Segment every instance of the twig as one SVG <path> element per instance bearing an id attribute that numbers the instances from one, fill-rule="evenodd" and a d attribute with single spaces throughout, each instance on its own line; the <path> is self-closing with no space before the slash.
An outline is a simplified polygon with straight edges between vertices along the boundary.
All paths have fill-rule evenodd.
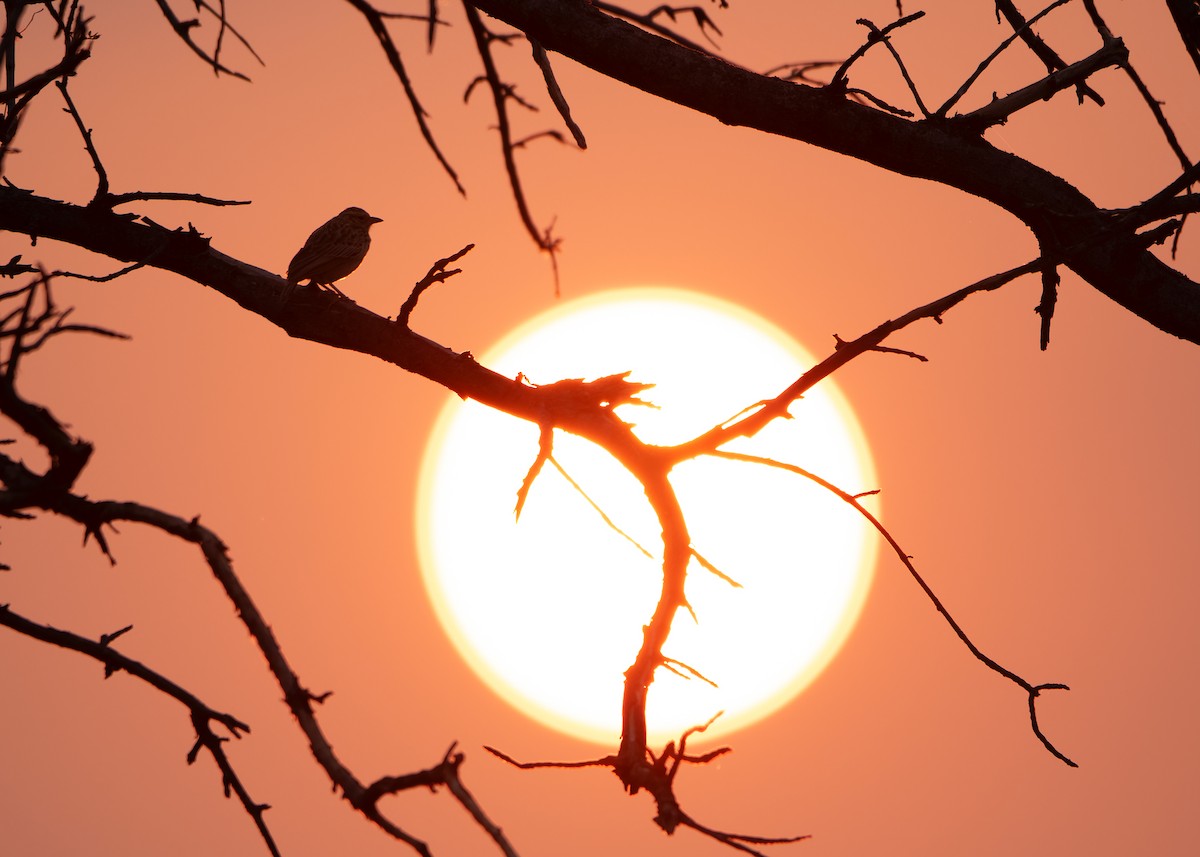
<path id="1" fill-rule="evenodd" d="M 109 196 L 109 180 L 105 169 L 93 142 L 91 130 L 86 127 L 75 105 L 68 92 L 65 79 L 55 83 L 67 106 L 65 110 L 73 119 L 83 139 L 84 145 L 98 178 L 97 189 L 89 205 L 103 205 Z"/>
<path id="2" fill-rule="evenodd" d="M 1128 56 L 1128 52 L 1120 38 L 1105 42 L 1102 47 L 1090 56 L 1006 96 L 995 99 L 983 107 L 962 116 L 955 117 L 955 121 L 966 123 L 978 132 L 992 126 L 1006 122 L 1014 113 L 1039 101 L 1046 101 L 1059 92 L 1069 87 L 1074 87 L 1100 69 L 1111 66 L 1125 67 Z"/>
<path id="3" fill-rule="evenodd" d="M 1040 316 L 1040 333 L 1039 337 L 1040 349 L 1044 352 L 1049 346 L 1051 324 L 1054 314 L 1058 296 L 1058 289 L 1061 279 L 1058 273 L 1057 264 L 1045 257 L 1041 272 L 1042 288 L 1040 303 L 1035 308 L 1035 312 Z"/>
<path id="4" fill-rule="evenodd" d="M 368 23 L 406 95 L 421 134 L 427 146 L 434 155 L 461 195 L 465 197 L 466 192 L 456 172 L 438 145 L 427 122 L 427 114 L 420 102 L 405 68 L 399 52 L 387 28 L 384 16 L 366 0 L 346 0 L 350 5 L 362 14 Z"/>
<path id="5" fill-rule="evenodd" d="M 148 192 L 136 191 L 118 194 L 109 194 L 106 199 L 108 207 L 113 207 L 135 201 L 180 201 L 191 202 L 218 207 L 248 205 L 252 202 L 248 200 L 233 200 L 218 198 L 196 193 L 182 192 Z"/>
<path id="6" fill-rule="evenodd" d="M 1055 0 L 1051 4 L 1027 21 L 1023 21 L 1019 26 L 1015 26 L 1014 33 L 1002 41 L 998 47 L 982 61 L 972 73 L 933 115 L 940 117 L 945 117 L 950 109 L 964 96 L 983 73 L 1004 51 L 1019 38 L 1025 38 L 1030 31 L 1031 26 L 1054 10 L 1072 0 Z M 1065 65 L 1060 60 L 1057 67 L 1047 69 L 1052 73 Z"/>
<path id="7" fill-rule="evenodd" d="M 412 314 L 422 294 L 434 284 L 442 282 L 455 275 L 461 273 L 461 268 L 450 269 L 446 267 L 461 258 L 475 247 L 473 243 L 467 245 L 457 252 L 434 263 L 423 278 L 416 284 L 409 296 L 399 310 L 396 322 L 407 329 Z"/>
<path id="8" fill-rule="evenodd" d="M 537 454 L 517 492 L 517 499 L 514 511 L 515 521 L 519 520 L 530 489 L 545 463 L 551 458 L 553 447 L 553 427 L 549 425 L 542 425 L 539 431 L 539 446 Z"/>
<path id="9" fill-rule="evenodd" d="M 720 450 L 710 453 L 713 457 L 756 464 L 784 470 L 809 479 L 836 496 L 863 516 L 885 540 L 957 637 L 976 659 L 993 671 L 1021 687 L 1029 697 L 1032 731 L 1050 753 L 1071 767 L 1079 767 L 1076 763 L 1059 751 L 1041 731 L 1036 718 L 1035 700 L 1041 691 L 1051 689 L 1069 689 L 1065 684 L 1046 684 L 1034 685 L 1019 675 L 1004 667 L 981 651 L 961 627 L 917 570 L 910 555 L 906 552 L 883 524 L 852 495 L 830 482 L 799 466 L 755 455 Z"/>
<path id="10" fill-rule="evenodd" d="M 551 99 L 580 149 L 586 149 L 588 144 L 581 129 L 572 118 L 570 108 L 555 77 L 546 51 L 538 41 L 530 37 L 529 41 L 534 59 L 542 73 Z"/>
<path id="11" fill-rule="evenodd" d="M 723 572 L 703 556 L 693 547 L 691 550 L 692 557 L 707 571 L 734 588 L 740 589 L 744 588 L 742 584 L 727 574 Z"/>
<path id="12" fill-rule="evenodd" d="M 889 36 L 872 22 L 864 18 L 860 18 L 855 22 L 868 28 L 874 38 L 883 43 L 893 57 L 905 81 L 908 86 L 918 108 L 924 117 L 929 118 L 930 114 L 925 105 L 916 86 L 899 53 L 893 45 Z"/>
<path id="13" fill-rule="evenodd" d="M 484 70 L 484 75 L 491 92 L 501 143 L 502 155 L 519 216 L 526 231 L 540 249 L 549 255 L 553 274 L 556 296 L 560 295 L 560 286 L 557 255 L 560 250 L 560 240 L 552 236 L 553 224 L 544 230 L 539 229 L 532 218 L 521 182 L 514 155 L 514 146 L 506 102 L 515 96 L 510 88 L 501 82 L 491 50 L 491 44 L 496 38 L 484 25 L 477 10 L 464 0 L 464 7 Z"/>
<path id="14" fill-rule="evenodd" d="M 1003 15 L 1018 36 L 1043 63 L 1049 73 L 1065 68 L 1066 64 L 1052 48 L 1031 30 L 1032 21 L 1027 22 L 1016 8 L 1012 0 L 996 0 L 997 12 Z M 1081 104 L 1085 98 L 1091 98 L 1098 106 L 1103 106 L 1105 100 L 1084 82 L 1077 84 L 1078 99 Z M 1062 4 L 1056 2 L 1052 7 Z M 1041 14 L 1047 13 L 1049 8 Z"/>
<path id="15" fill-rule="evenodd" d="M 181 21 L 170 6 L 168 0 L 155 0 L 162 13 L 178 37 L 197 55 L 213 68 L 215 75 L 225 74 L 244 81 L 250 81 L 249 77 L 222 64 L 217 53 L 209 54 L 192 39 L 191 31 L 200 24 L 197 20 Z M 223 30 L 225 25 L 223 16 L 221 16 Z M 254 54 L 257 59 L 261 60 Z"/>
<path id="16" fill-rule="evenodd" d="M 671 460 L 683 461 L 719 448 L 734 438 L 754 435 L 775 418 L 785 415 L 789 407 L 804 393 L 850 360 L 877 349 L 881 342 L 890 335 L 922 319 L 940 320 L 941 315 L 976 293 L 995 290 L 1022 276 L 1040 270 L 1041 262 L 1039 258 L 1007 271 L 990 276 L 908 312 L 896 319 L 887 321 L 854 340 L 843 342 L 830 355 L 806 372 L 789 387 L 757 409 L 738 420 L 719 424 L 698 437 L 669 449 Z"/>
<path id="17" fill-rule="evenodd" d="M 851 66 L 859 59 L 874 45 L 879 43 L 894 30 L 920 19 L 924 16 L 925 12 L 917 12 L 904 17 L 880 29 L 872 27 L 869 38 L 845 60 L 841 64 L 835 73 L 829 84 L 830 88 L 836 91 L 844 91 L 848 81 L 848 73 Z M 859 19 L 858 23 L 862 24 L 865 19 Z"/>
<path id="18" fill-rule="evenodd" d="M 602 0 L 594 0 L 593 4 L 597 9 L 615 17 L 635 23 L 648 31 L 670 40 L 679 45 L 710 56 L 717 55 L 708 48 L 683 36 L 673 29 L 663 25 L 656 20 L 658 12 L 665 10 L 667 7 L 661 6 L 646 14 L 641 14 Z M 705 30 L 706 22 L 720 36 L 720 31 L 706 14 L 703 19 L 696 15 L 701 32 L 709 39 L 710 43 L 716 44 Z M 670 15 L 674 22 L 674 14 Z"/>
<path id="19" fill-rule="evenodd" d="M 253 800 L 226 755 L 222 745 L 225 740 L 214 733 L 210 724 L 215 721 L 225 727 L 233 737 L 240 738 L 242 733 L 250 733 L 250 727 L 234 716 L 211 708 L 189 691 L 142 663 L 122 654 L 111 646 L 112 641 L 127 631 L 129 626 L 114 633 L 102 635 L 98 642 L 52 626 L 39 624 L 12 611 L 9 605 L 0 603 L 0 624 L 31 638 L 86 655 L 104 664 L 106 678 L 117 672 L 124 672 L 144 682 L 187 707 L 197 735 L 197 742 L 188 756 L 189 765 L 195 760 L 197 752 L 202 745 L 211 755 L 221 771 L 226 794 L 235 793 L 247 814 L 251 817 L 271 854 L 280 857 L 280 852 L 265 821 L 264 813 L 269 807 Z"/>
<path id="20" fill-rule="evenodd" d="M 647 558 L 654 559 L 653 555 L 649 551 L 615 523 L 604 511 L 570 475 L 551 454 L 548 459 L 561 475 L 600 516 L 606 525 L 631 544 Z"/>

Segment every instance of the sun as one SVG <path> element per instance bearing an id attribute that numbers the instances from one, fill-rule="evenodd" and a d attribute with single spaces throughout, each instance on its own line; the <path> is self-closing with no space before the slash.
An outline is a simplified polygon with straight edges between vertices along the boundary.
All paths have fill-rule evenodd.
<path id="1" fill-rule="evenodd" d="M 556 431 L 553 459 L 534 484 L 518 522 L 513 515 L 517 490 L 538 451 L 538 428 L 471 401 L 451 400 L 440 413 L 425 453 L 416 501 L 419 551 L 424 583 L 441 623 L 465 660 L 489 687 L 514 707 L 555 730 L 610 745 L 619 737 L 623 673 L 632 663 L 661 588 L 661 538 L 640 484 L 604 452 L 577 437 Z M 685 589 L 696 620 L 681 610 L 663 653 L 704 677 L 659 668 L 650 692 L 647 714 L 652 740 L 666 741 L 724 711 L 706 737 L 715 737 L 764 718 L 796 696 L 834 656 L 859 614 L 871 580 L 876 543 L 861 516 L 828 492 L 780 469 L 725 460 L 701 459 L 681 464 L 672 473 L 696 551 L 721 572 L 718 576 L 693 562 Z M 521 325 L 479 359 L 497 372 L 539 383 L 632 371 L 631 379 L 656 384 L 645 395 L 656 407 L 623 406 L 616 411 L 646 443 L 681 443 L 784 389 L 816 361 L 780 328 L 731 303 L 679 289 L 641 287 L 609 291 L 563 304 Z M 861 430 L 842 394 L 827 380 L 790 408 L 794 419 L 776 421 L 758 435 L 728 447 L 800 465 L 853 493 L 875 488 L 872 464 Z"/>

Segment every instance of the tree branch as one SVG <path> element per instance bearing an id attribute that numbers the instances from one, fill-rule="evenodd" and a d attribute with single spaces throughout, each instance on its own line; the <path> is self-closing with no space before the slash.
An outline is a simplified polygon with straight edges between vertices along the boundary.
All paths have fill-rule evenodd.
<path id="1" fill-rule="evenodd" d="M 26 636 L 89 656 L 105 665 L 105 678 L 119 671 L 126 672 L 186 706 L 197 735 L 197 742 L 188 756 L 188 763 L 192 765 L 201 746 L 209 752 L 220 769 L 227 797 L 231 790 L 255 824 L 270 853 L 276 857 L 280 857 L 280 853 L 263 815 L 270 806 L 254 801 L 233 768 L 223 748 L 225 740 L 212 731 L 211 722 L 218 722 L 236 738 L 250 731 L 250 727 L 235 717 L 212 709 L 186 689 L 143 664 L 120 653 L 111 647 L 110 642 L 129 628 L 112 635 L 105 635 L 97 642 L 67 631 L 34 622 L 12 611 L 8 604 L 0 604 L 0 624 Z"/>
<path id="2" fill-rule="evenodd" d="M 749 127 L 804 142 L 872 163 L 895 173 L 935 181 L 991 202 L 1013 214 L 1052 245 L 1063 263 L 1104 294 L 1164 332 L 1200 344 L 1200 286 L 1150 253 L 1131 231 L 1114 224 L 1090 199 L 1058 176 L 941 121 L 912 122 L 860 104 L 830 98 L 829 93 L 754 73 L 711 56 L 698 54 L 602 13 L 585 0 L 477 0 L 475 6 L 536 38 L 545 48 L 569 57 L 605 75 L 649 93 L 712 116 L 729 125 Z"/>

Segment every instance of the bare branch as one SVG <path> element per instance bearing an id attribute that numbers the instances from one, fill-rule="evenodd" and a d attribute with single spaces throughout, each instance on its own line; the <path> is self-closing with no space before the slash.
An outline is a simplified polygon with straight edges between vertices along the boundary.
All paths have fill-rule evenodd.
<path id="1" fill-rule="evenodd" d="M 693 547 L 691 550 L 692 557 L 707 571 L 728 584 L 734 588 L 743 588 L 742 584 L 717 568 L 717 567 L 703 556 Z"/>
<path id="2" fill-rule="evenodd" d="M 553 446 L 553 427 L 549 425 L 540 426 L 539 437 L 539 449 L 534 461 L 531 465 L 517 492 L 517 499 L 514 511 L 514 517 L 518 521 L 527 498 L 529 490 L 546 461 L 551 458 Z"/>
<path id="3" fill-rule="evenodd" d="M 169 0 L 155 0 L 163 15 L 179 38 L 198 56 L 211 66 L 216 76 L 223 74 L 248 82 L 249 77 L 222 64 L 219 59 L 221 36 L 218 37 L 217 50 L 211 54 L 199 46 L 192 37 L 192 30 L 199 26 L 200 22 L 196 19 L 181 21 L 169 4 Z M 219 15 L 222 35 L 227 27 L 224 15 Z M 255 58 L 262 62 L 258 56 L 251 51 Z"/>
<path id="4" fill-rule="evenodd" d="M 934 114 L 943 118 L 959 101 L 990 65 L 1012 44 L 1019 38 L 1024 38 L 1030 31 L 1031 26 L 1052 11 L 1072 0 L 1055 0 L 1050 5 L 1015 29 L 1014 33 L 1003 41 L 995 50 L 984 59 L 958 89 Z M 1052 73 L 1058 69 L 1049 69 Z"/>
<path id="5" fill-rule="evenodd" d="M 549 458 L 550 463 L 557 469 L 560 474 L 600 516 L 606 525 L 632 545 L 647 558 L 654 559 L 653 554 L 615 523 L 604 511 L 569 474 L 551 454 Z"/>
<path id="6" fill-rule="evenodd" d="M 1005 17 L 1016 34 L 1044 64 L 1048 72 L 1052 73 L 1065 68 L 1066 64 L 1053 49 L 1034 33 L 1030 26 L 1033 21 L 1027 22 L 1017 9 L 1012 0 L 996 0 L 997 12 Z M 1103 106 L 1104 99 L 1084 82 L 1077 84 L 1078 99 L 1081 104 L 1086 96 L 1098 105 Z M 1055 2 L 1054 6 L 1061 5 Z"/>
<path id="7" fill-rule="evenodd" d="M 204 747 L 211 755 L 221 771 L 226 794 L 235 793 L 247 814 L 251 817 L 271 854 L 280 857 L 280 852 L 265 821 L 264 812 L 269 806 L 254 801 L 234 769 L 223 748 L 224 739 L 212 732 L 211 724 L 216 721 L 226 728 L 233 737 L 240 738 L 242 733 L 249 733 L 250 727 L 232 715 L 215 710 L 178 684 L 140 662 L 126 656 L 111 647 L 111 642 L 129 630 L 131 625 L 112 634 L 101 635 L 99 643 L 68 631 L 36 623 L 12 611 L 9 605 L 0 604 L 0 623 L 26 636 L 66 649 L 84 654 L 105 665 L 105 679 L 117 672 L 124 672 L 144 682 L 187 707 L 197 735 L 197 743 L 188 756 L 189 765 L 193 762 L 200 747 Z"/>
<path id="8" fill-rule="evenodd" d="M 428 115 L 422 106 L 405 68 L 399 52 L 386 26 L 385 16 L 366 0 L 346 0 L 350 5 L 362 14 L 368 23 L 406 95 L 423 138 L 427 146 L 434 155 L 461 195 L 465 196 L 466 192 L 456 172 L 440 149 L 426 120 Z M 437 10 L 431 10 L 430 17 L 431 23 Z"/>
<path id="9" fill-rule="evenodd" d="M 1032 730 L 1047 750 L 1070 767 L 1079 767 L 1076 763 L 1059 751 L 1040 730 L 1036 717 L 1035 700 L 1043 689 L 1070 689 L 1064 684 L 1048 684 L 1034 685 L 989 657 L 980 650 L 950 613 L 915 567 L 911 557 L 900 545 L 884 525 L 852 495 L 830 482 L 799 466 L 759 456 L 727 451 L 711 452 L 712 457 L 757 464 L 784 470 L 813 481 L 852 507 L 871 524 L 889 545 L 924 593 L 958 638 L 974 657 L 990 669 L 1021 687 L 1028 694 Z"/>
<path id="10" fill-rule="evenodd" d="M 1177 31 L 1189 56 L 1200 74 L 1200 8 L 1194 0 L 1166 0 L 1166 4 L 1172 16 Z"/>
<path id="11" fill-rule="evenodd" d="M 587 149 L 586 140 L 582 131 L 572 118 L 569 106 L 554 75 L 546 50 L 535 40 L 529 39 L 534 59 L 541 70 L 553 103 L 570 131 L 579 149 Z"/>
<path id="12" fill-rule="evenodd" d="M 870 36 L 858 49 L 842 62 L 829 83 L 829 87 L 836 91 L 843 90 L 848 83 L 848 72 L 852 65 L 859 59 L 874 45 L 883 42 L 892 31 L 924 17 L 925 12 L 917 12 L 899 19 L 880 29 L 861 18 L 856 22 L 865 26 L 869 25 Z"/>
<path id="13" fill-rule="evenodd" d="M 626 8 L 601 0 L 595 0 L 595 6 L 602 11 L 614 17 L 628 21 L 688 49 L 713 55 L 710 49 L 683 36 L 675 30 L 660 23 L 657 19 L 660 13 L 666 14 L 667 6 L 660 6 L 648 13 L 636 13 Z M 720 31 L 706 14 L 702 19 L 698 13 L 695 18 L 703 35 L 707 37 L 711 43 L 716 44 L 705 28 L 708 26 L 720 36 Z M 672 13 L 668 15 L 673 22 L 676 16 Z M 690 7 L 692 11 L 698 7 Z"/>
<path id="14" fill-rule="evenodd" d="M 1047 350 L 1050 339 L 1050 329 L 1057 301 L 1058 289 L 1061 280 L 1055 263 L 1045 260 L 1041 269 L 1042 288 L 1041 299 L 1034 311 L 1040 316 L 1040 333 L 1039 342 L 1041 351 Z"/>
<path id="15" fill-rule="evenodd" d="M 860 18 L 857 23 L 868 28 L 873 38 L 884 44 L 893 57 L 911 93 L 918 108 L 924 117 L 928 118 L 930 114 L 923 101 L 918 90 L 899 53 L 893 45 L 889 36 L 868 19 Z M 915 14 L 914 19 L 921 16 Z"/>
<path id="16" fill-rule="evenodd" d="M 503 160 L 519 215 L 526 231 L 540 249 L 549 255 L 554 276 L 556 297 L 560 292 L 557 258 L 560 247 L 560 239 L 552 237 L 552 226 L 541 231 L 533 221 L 519 175 L 514 154 L 515 147 L 508 117 L 507 102 L 512 95 L 511 88 L 501 83 L 491 50 L 491 43 L 496 37 L 487 30 L 474 6 L 464 1 L 464 8 L 475 40 L 477 51 L 484 68 L 485 77 L 492 95 L 500 135 Z"/>
<path id="17" fill-rule="evenodd" d="M 669 453 L 674 460 L 683 461 L 719 448 L 735 438 L 753 436 L 775 418 L 785 416 L 790 405 L 819 382 L 856 357 L 868 352 L 879 350 L 880 343 L 890 335 L 922 319 L 940 320 L 941 316 L 973 294 L 995 290 L 1024 275 L 1040 270 L 1041 260 L 1036 259 L 1021 266 L 990 276 L 913 310 L 894 320 L 886 321 L 867 333 L 849 342 L 839 339 L 833 353 L 806 372 L 783 392 L 740 419 L 720 424 L 694 439 L 672 448 Z"/>
<path id="18" fill-rule="evenodd" d="M 73 119 L 82 138 L 87 152 L 97 175 L 98 182 L 96 191 L 90 205 L 103 205 L 109 194 L 109 182 L 107 173 L 92 140 L 91 129 L 86 127 L 68 92 L 66 83 L 64 79 L 56 84 L 67 106 L 65 109 Z"/>
<path id="19" fill-rule="evenodd" d="M 995 99 L 987 105 L 963 116 L 955 117 L 955 121 L 964 123 L 978 131 L 1007 121 L 1014 113 L 1039 101 L 1046 101 L 1063 89 L 1076 86 L 1100 69 L 1111 66 L 1124 66 L 1129 54 L 1120 38 L 1105 43 L 1102 47 L 1090 56 L 1004 97 Z"/>
<path id="20" fill-rule="evenodd" d="M 421 295 L 434 284 L 442 282 L 461 272 L 459 268 L 451 269 L 446 267 L 464 256 L 474 248 L 475 244 L 469 244 L 450 256 L 441 259 L 434 263 L 424 277 L 415 286 L 407 299 L 398 312 L 397 323 L 408 329 L 411 316 L 415 309 Z"/>

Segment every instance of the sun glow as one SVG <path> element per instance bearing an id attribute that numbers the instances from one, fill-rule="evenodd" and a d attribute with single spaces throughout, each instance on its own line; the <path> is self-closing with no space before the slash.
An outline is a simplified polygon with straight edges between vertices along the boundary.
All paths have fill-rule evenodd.
<path id="1" fill-rule="evenodd" d="M 519 521 L 514 521 L 515 494 L 538 450 L 538 428 L 473 402 L 454 399 L 441 411 L 424 458 L 417 506 L 419 550 L 426 587 L 443 626 L 466 661 L 495 692 L 520 710 L 558 731 L 610 744 L 619 736 L 623 673 L 632 663 L 661 588 L 661 536 L 640 484 L 601 450 L 574 436 L 556 431 L 553 453 L 563 472 L 548 464 L 533 485 Z M 696 551 L 740 587 L 692 562 L 685 591 L 696 618 L 679 611 L 663 655 L 690 667 L 715 684 L 659 668 L 649 694 L 648 723 L 654 741 L 666 740 L 724 710 L 707 738 L 745 726 L 779 709 L 810 683 L 835 654 L 856 620 L 870 583 L 876 542 L 858 514 L 831 494 L 799 476 L 759 465 L 704 458 L 680 464 L 672 473 Z M 656 408 L 625 405 L 616 411 L 646 443 L 681 443 L 784 389 L 816 361 L 785 333 L 735 305 L 677 289 L 635 287 L 565 303 L 519 327 L 480 359 L 483 364 L 511 377 L 522 373 L 535 384 L 631 371 L 630 379 L 657 385 L 643 394 Z M 853 415 L 838 391 L 826 380 L 758 435 L 726 447 L 800 465 L 853 493 L 875 488 L 869 453 Z"/>

